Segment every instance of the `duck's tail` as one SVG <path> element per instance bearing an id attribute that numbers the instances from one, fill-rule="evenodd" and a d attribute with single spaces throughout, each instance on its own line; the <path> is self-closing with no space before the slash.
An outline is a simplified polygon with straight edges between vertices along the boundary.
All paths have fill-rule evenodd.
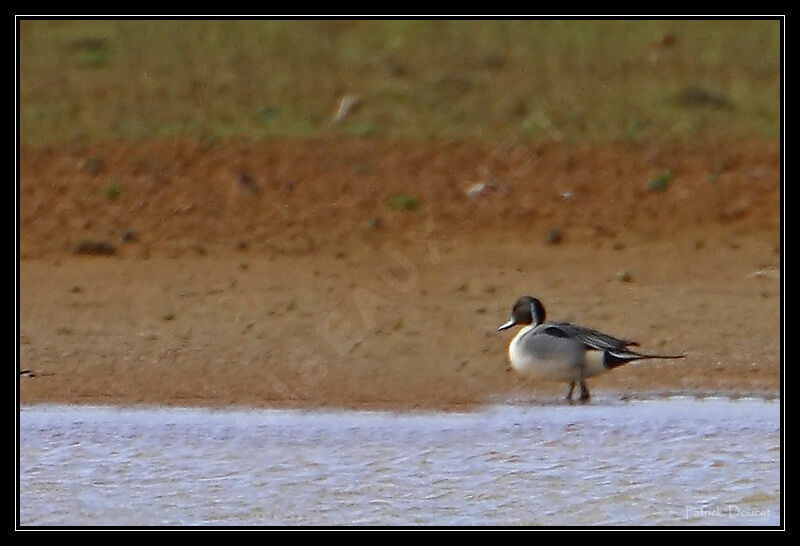
<path id="1" fill-rule="evenodd" d="M 637 353 L 633 351 L 623 350 L 606 350 L 604 353 L 604 364 L 609 370 L 636 360 L 653 359 L 678 359 L 683 358 L 687 355 L 658 355 Z"/>

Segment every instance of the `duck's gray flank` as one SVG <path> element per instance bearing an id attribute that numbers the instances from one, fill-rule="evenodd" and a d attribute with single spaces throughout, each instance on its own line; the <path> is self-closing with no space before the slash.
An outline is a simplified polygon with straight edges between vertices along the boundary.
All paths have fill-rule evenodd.
<path id="1" fill-rule="evenodd" d="M 581 385 L 580 400 L 588 400 L 590 394 L 585 382 L 587 378 L 602 374 L 631 361 L 646 359 L 670 359 L 681 358 L 685 355 L 659 355 L 639 353 L 628 348 L 639 344 L 635 341 L 620 339 L 599 331 L 565 322 L 546 322 L 546 312 L 542 303 L 536 298 L 525 296 L 517 300 L 512 308 L 510 320 L 497 329 L 502 330 L 518 324 L 527 325 L 510 341 L 508 353 L 511 366 L 521 375 L 568 382 L 571 384 L 566 399 L 571 399 L 576 383 Z"/>

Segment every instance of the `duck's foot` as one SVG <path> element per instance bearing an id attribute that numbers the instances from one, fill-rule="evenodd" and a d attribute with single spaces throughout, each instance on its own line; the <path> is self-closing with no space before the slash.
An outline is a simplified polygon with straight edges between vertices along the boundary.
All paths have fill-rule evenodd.
<path id="1" fill-rule="evenodd" d="M 581 391 L 579 399 L 582 402 L 587 402 L 590 398 L 591 396 L 589 390 L 586 385 L 584 381 L 581 381 L 580 385 L 581 387 Z"/>
<path id="2" fill-rule="evenodd" d="M 572 397 L 574 389 L 576 384 L 575 382 L 571 382 L 569 391 L 568 392 L 565 398 L 565 400 L 571 403 L 572 401 Z"/>

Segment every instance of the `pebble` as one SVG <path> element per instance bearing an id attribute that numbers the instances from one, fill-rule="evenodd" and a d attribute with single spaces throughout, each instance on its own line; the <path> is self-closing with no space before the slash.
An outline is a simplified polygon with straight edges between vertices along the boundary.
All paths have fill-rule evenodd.
<path id="1" fill-rule="evenodd" d="M 617 276 L 620 281 L 624 282 L 629 283 L 633 282 L 633 276 L 631 272 L 627 270 L 619 272 Z"/>
<path id="2" fill-rule="evenodd" d="M 560 244 L 563 240 L 563 235 L 562 231 L 556 228 L 554 228 L 549 231 L 545 241 L 548 244 L 553 245 Z"/>

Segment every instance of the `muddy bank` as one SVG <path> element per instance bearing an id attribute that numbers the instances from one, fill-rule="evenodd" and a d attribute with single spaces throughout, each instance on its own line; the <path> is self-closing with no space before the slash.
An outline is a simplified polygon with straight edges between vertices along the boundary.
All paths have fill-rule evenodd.
<path id="1" fill-rule="evenodd" d="M 202 145 L 189 143 L 22 150 L 20 200 L 20 365 L 22 402 L 149 403 L 183 405 L 313 406 L 320 405 L 416 407 L 479 403 L 504 395 L 550 399 L 564 395 L 562 385 L 525 384 L 505 369 L 505 350 L 512 333 L 496 333 L 515 298 L 526 293 L 543 299 L 552 318 L 570 320 L 640 342 L 646 351 L 687 353 L 686 360 L 633 364 L 591 381 L 592 392 L 778 392 L 780 375 L 779 179 L 777 143 L 747 143 L 725 146 L 576 147 L 523 145 L 489 148 L 475 144 L 423 145 L 331 141 Z M 97 252 L 83 245 L 109 244 L 110 252 Z M 476 196 L 464 192 L 478 183 L 487 184 Z"/>
<path id="2" fill-rule="evenodd" d="M 632 237 L 642 240 L 670 237 L 678 231 L 733 230 L 777 230 L 779 223 L 779 148 L 778 141 L 700 144 L 598 145 L 503 143 L 492 145 L 471 142 L 439 143 L 328 140 L 278 141 L 203 143 L 185 141 L 80 147 L 22 148 L 20 159 L 20 237 L 22 258 L 37 258 L 68 253 L 99 243 L 110 245 L 96 253 L 114 253 L 137 258 L 156 256 L 178 257 L 211 251 L 252 250 L 269 255 L 312 255 L 321 251 L 344 253 L 365 246 L 373 249 L 396 239 L 520 238 L 528 242 L 553 241 L 625 244 Z"/>
<path id="3" fill-rule="evenodd" d="M 541 296 L 553 318 L 568 319 L 640 341 L 644 350 L 688 353 L 685 360 L 632 364 L 590 382 L 594 393 L 701 390 L 747 392 L 778 391 L 780 355 L 778 259 L 763 238 L 738 238 L 735 248 L 711 239 L 708 249 L 696 249 L 693 241 L 641 244 L 618 250 L 583 247 L 522 246 L 517 243 L 439 245 L 435 262 L 428 245 L 395 246 L 376 252 L 353 253 L 342 259 L 328 256 L 264 258 L 259 256 L 208 256 L 201 258 L 130 260 L 111 258 L 68 258 L 57 262 L 25 260 L 21 263 L 20 364 L 36 376 L 20 378 L 22 402 L 136 402 L 194 405 L 198 404 L 436 406 L 482 402 L 498 394 L 560 396 L 564 387 L 522 382 L 505 369 L 505 349 L 511 335 L 494 331 L 507 318 L 511 302 L 522 293 Z M 628 283 L 618 278 L 622 267 L 633 275 Z"/>

